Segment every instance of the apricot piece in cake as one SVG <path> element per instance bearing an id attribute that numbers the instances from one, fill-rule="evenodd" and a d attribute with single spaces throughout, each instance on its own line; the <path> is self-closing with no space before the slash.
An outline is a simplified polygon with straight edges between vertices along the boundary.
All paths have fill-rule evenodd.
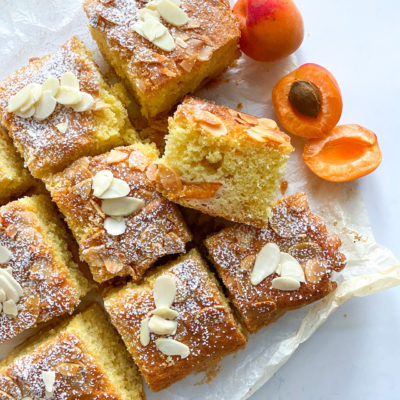
<path id="1" fill-rule="evenodd" d="M 31 59 L 28 65 L 21 68 L 0 83 L 0 116 L 2 124 L 7 128 L 9 134 L 33 176 L 40 178 L 63 169 L 82 156 L 102 153 L 113 147 L 134 141 L 137 135 L 131 126 L 125 109 L 119 99 L 113 95 L 93 60 L 91 53 L 79 39 L 73 37 L 57 51 L 44 57 Z"/>
<path id="2" fill-rule="evenodd" d="M 156 178 L 158 190 L 173 201 L 208 214 L 225 218 L 229 220 L 260 226 L 267 226 L 271 203 L 274 199 L 285 169 L 288 157 L 293 150 L 288 136 L 281 132 L 274 121 L 266 118 L 259 118 L 188 96 L 169 120 L 169 133 L 167 137 L 164 155 L 159 162 Z"/>
<path id="3" fill-rule="evenodd" d="M 240 54 L 238 47 L 240 33 L 237 21 L 228 2 L 224 0 L 184 0 L 177 2 L 166 0 L 157 0 L 146 3 L 138 0 L 112 0 L 107 2 L 99 0 L 85 0 L 84 7 L 89 19 L 89 28 L 101 51 L 120 77 L 126 82 L 140 104 L 142 114 L 147 118 L 169 110 L 187 94 L 194 91 L 206 80 L 216 77 L 228 67 Z"/>
<path id="4" fill-rule="evenodd" d="M 53 330 L 41 332 L 11 352 L 9 356 L 0 363 L 0 393 L 4 399 L 43 399 L 47 398 L 62 399 L 96 399 L 125 400 L 141 400 L 145 399 L 142 381 L 137 369 L 117 333 L 108 321 L 105 314 L 98 305 L 93 305 L 87 310 L 64 322 Z"/>
<path id="5" fill-rule="evenodd" d="M 0 208 L 0 343 L 10 339 L 27 329 L 66 313 L 72 313 L 75 308 L 91 286 L 79 271 L 78 266 L 74 261 L 68 246 L 69 237 L 64 226 L 57 216 L 57 212 L 47 195 L 30 196 L 10 203 Z"/>
<path id="6" fill-rule="evenodd" d="M 130 352 L 151 389 L 157 391 L 164 389 L 192 372 L 204 369 L 216 363 L 223 357 L 244 347 L 246 343 L 246 337 L 233 315 L 218 283 L 196 250 L 191 252 L 168 264 L 160 267 L 139 285 L 130 284 L 114 291 L 105 298 L 105 306 L 113 324 L 117 328 Z"/>
<path id="7" fill-rule="evenodd" d="M 64 171 L 53 176 L 47 182 L 47 186 L 79 244 L 81 257 L 87 262 L 96 281 L 101 282 L 117 276 L 132 276 L 134 280 L 140 280 L 144 272 L 159 258 L 166 255 L 185 252 L 185 244 L 192 238 L 176 205 L 172 203 L 156 191 L 153 183 L 148 177 L 151 173 L 152 163 L 157 157 L 157 152 L 152 146 L 138 144 L 114 149 L 108 153 L 93 157 L 85 157 L 77 161 Z"/>
<path id="8" fill-rule="evenodd" d="M 210 258 L 227 290 L 230 298 L 240 315 L 242 320 L 249 332 L 253 333 L 276 320 L 286 312 L 307 305 L 324 297 L 336 289 L 337 283 L 331 280 L 332 272 L 342 270 L 346 264 L 345 256 L 338 250 L 342 241 L 334 234 L 329 234 L 323 220 L 311 212 L 305 194 L 298 193 L 283 199 L 276 203 L 267 229 L 263 230 L 243 224 L 237 224 L 209 237 L 205 242 Z"/>

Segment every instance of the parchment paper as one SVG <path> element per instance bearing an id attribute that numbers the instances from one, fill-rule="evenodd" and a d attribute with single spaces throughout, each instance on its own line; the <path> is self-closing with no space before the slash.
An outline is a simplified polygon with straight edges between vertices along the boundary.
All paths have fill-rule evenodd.
<path id="1" fill-rule="evenodd" d="M 303 190 L 308 194 L 312 209 L 322 216 L 332 232 L 338 233 L 343 243 L 342 249 L 348 258 L 348 266 L 334 278 L 340 283 L 336 291 L 321 301 L 308 307 L 288 313 L 275 323 L 250 337 L 246 349 L 221 361 L 219 374 L 208 384 L 200 384 L 204 379 L 204 373 L 193 375 L 157 394 L 147 390 L 148 400 L 170 400 L 192 399 L 211 400 L 220 399 L 239 400 L 246 399 L 266 382 L 289 358 L 300 344 L 309 338 L 339 305 L 353 296 L 365 296 L 400 284 L 400 265 L 392 253 L 375 242 L 367 214 L 357 183 L 335 184 L 320 180 L 307 169 L 301 159 L 302 140 L 292 139 L 296 150 L 290 159 L 286 178 L 289 183 L 288 194 Z M 50 1 L 32 0 L 0 0 L 0 79 L 6 77 L 17 68 L 27 63 L 29 58 L 43 55 L 54 50 L 73 35 L 78 35 L 91 49 L 96 47 L 86 27 L 87 21 L 78 0 L 54 0 Z M 214 88 L 201 90 L 198 95 L 236 108 L 239 103 L 243 105 L 243 111 L 262 117 L 274 117 L 270 96 L 273 85 L 279 78 L 296 67 L 295 57 L 271 64 L 256 63 L 243 56 L 235 68 L 230 69 L 223 77 L 223 82 Z M 0 358 L 4 356 L 21 337 L 11 343 L 0 346 Z M 95 58 L 105 66 L 98 54 Z"/>

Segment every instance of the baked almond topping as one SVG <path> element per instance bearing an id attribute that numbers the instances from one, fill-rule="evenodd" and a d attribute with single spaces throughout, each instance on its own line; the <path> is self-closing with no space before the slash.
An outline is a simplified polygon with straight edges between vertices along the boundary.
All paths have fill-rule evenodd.
<path id="1" fill-rule="evenodd" d="M 28 118 L 33 117 L 38 120 L 44 120 L 50 116 L 54 111 L 58 103 L 63 105 L 70 106 L 74 111 L 79 112 L 87 111 L 93 106 L 94 100 L 90 94 L 80 91 L 79 86 L 79 82 L 73 72 L 70 71 L 63 74 L 59 82 L 58 78 L 50 77 L 42 85 L 35 83 L 29 84 L 23 88 L 9 99 L 7 110 L 23 118 Z"/>
<path id="2" fill-rule="evenodd" d="M 104 264 L 107 271 L 113 274 L 115 274 L 121 271 L 124 267 L 125 266 L 121 263 L 120 262 L 109 259 L 105 259 L 107 260 L 104 260 Z"/>
<path id="3" fill-rule="evenodd" d="M 16 317 L 18 314 L 18 309 L 17 304 L 23 294 L 23 290 L 17 281 L 13 278 L 11 268 L 0 268 L 0 312 L 2 312 L 8 316 L 12 317 Z M 6 260 L 8 258 L 2 258 L 2 260 Z M 11 259 L 9 258 L 7 262 Z M 3 246 L 0 248 L 4 248 Z"/>
<path id="4" fill-rule="evenodd" d="M 61 133 L 65 133 L 66 132 L 68 128 L 68 124 L 66 123 L 60 123 L 56 125 L 56 127 Z"/>
<path id="5" fill-rule="evenodd" d="M 274 130 L 278 129 L 278 125 L 277 124 L 274 120 L 266 118 L 259 118 L 257 122 L 259 123 L 257 124 L 267 129 Z"/>
<path id="6" fill-rule="evenodd" d="M 71 377 L 76 375 L 78 372 L 81 366 L 80 364 L 74 363 L 59 363 L 57 367 L 57 371 L 61 374 L 65 376 Z"/>
<path id="7" fill-rule="evenodd" d="M 324 266 L 319 261 L 315 259 L 311 259 L 306 262 L 305 271 L 305 276 L 307 281 L 313 283 L 318 283 L 321 279 L 326 274 L 326 270 Z"/>
<path id="8" fill-rule="evenodd" d="M 285 290 L 296 290 L 300 287 L 300 283 L 305 281 L 305 277 L 303 269 L 298 261 L 294 257 L 287 253 L 281 252 L 278 246 L 274 243 L 267 243 L 257 255 L 250 278 L 252 285 L 257 285 L 267 277 L 273 274 L 279 275 L 279 277 L 272 279 L 272 287 L 276 289 Z M 298 282 L 295 285 L 292 281 Z"/>
<path id="9" fill-rule="evenodd" d="M 134 31 L 161 49 L 169 52 L 175 49 L 176 45 L 174 39 L 171 35 L 166 26 L 164 26 L 160 20 L 161 17 L 168 23 L 177 27 L 185 25 L 188 21 L 188 15 L 179 6 L 179 2 L 168 0 L 154 0 L 147 3 L 146 6 L 138 11 L 139 20 L 133 26 Z"/>
<path id="10" fill-rule="evenodd" d="M 188 346 L 180 342 L 173 339 L 167 338 L 159 338 L 155 341 L 157 349 L 163 353 L 164 354 L 170 356 L 181 356 L 181 358 L 185 358 L 189 356 L 190 352 L 190 350 Z"/>
<path id="11" fill-rule="evenodd" d="M 122 161 L 129 157 L 127 153 L 116 150 L 111 150 L 108 156 L 107 157 L 106 162 L 109 164 L 117 163 Z"/>
<path id="12" fill-rule="evenodd" d="M 50 371 L 43 371 L 42 374 L 42 379 L 45 385 L 46 397 L 51 397 L 53 393 L 54 389 L 55 377 L 55 371 L 54 371 L 48 370 Z"/>
<path id="13" fill-rule="evenodd" d="M 176 332 L 177 326 L 177 322 L 175 321 L 168 320 L 156 315 L 154 315 L 150 318 L 148 328 L 149 326 L 150 331 L 156 334 L 161 335 L 174 335 Z"/>
<path id="14" fill-rule="evenodd" d="M 251 125 L 255 126 L 259 124 L 259 119 L 256 117 L 252 115 L 239 112 L 238 113 L 239 117 L 246 122 Z"/>

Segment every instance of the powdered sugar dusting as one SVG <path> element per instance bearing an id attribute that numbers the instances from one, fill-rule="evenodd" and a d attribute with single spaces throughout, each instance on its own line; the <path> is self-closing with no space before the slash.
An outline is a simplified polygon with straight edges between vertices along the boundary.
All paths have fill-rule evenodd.
<path id="1" fill-rule="evenodd" d="M 274 208 L 268 229 L 262 230 L 245 225 L 237 225 L 230 227 L 207 239 L 206 244 L 211 258 L 215 264 L 218 272 L 249 330 L 256 330 L 274 320 L 288 310 L 298 308 L 323 297 L 336 288 L 336 283 L 330 281 L 332 271 L 339 271 L 344 268 L 346 262 L 343 254 L 339 252 L 340 241 L 336 235 L 329 235 L 323 221 L 311 212 L 305 194 L 296 194 L 280 201 Z M 293 291 L 283 291 L 272 288 L 271 281 L 279 275 L 274 273 L 255 286 L 250 283 L 250 275 L 255 261 L 255 257 L 266 243 L 276 243 L 282 252 L 288 252 L 297 259 L 305 269 L 308 260 L 315 260 L 323 266 L 315 282 L 307 281 L 301 284 L 300 289 Z"/>
<path id="2" fill-rule="evenodd" d="M 117 263 L 122 266 L 121 270 L 114 275 L 131 275 L 135 280 L 139 280 L 147 268 L 160 257 L 169 254 L 184 252 L 186 242 L 191 239 L 178 208 L 155 191 L 153 183 L 149 181 L 141 164 L 136 167 L 128 157 L 116 163 L 107 163 L 108 153 L 95 157 L 90 157 L 79 160 L 70 167 L 53 178 L 51 191 L 54 200 L 66 217 L 68 223 L 79 243 L 82 256 L 92 269 L 95 279 L 101 281 L 111 278 L 113 274 L 108 272 L 106 266 L 107 262 Z M 110 170 L 115 178 L 123 179 L 130 187 L 129 197 L 134 197 L 145 201 L 145 206 L 137 213 L 132 214 L 126 218 L 126 229 L 123 234 L 116 236 L 108 234 L 104 228 L 104 221 L 106 217 L 101 211 L 101 200 L 92 195 L 92 177 L 102 170 Z M 118 151 L 124 152 L 129 155 L 138 151 L 134 146 L 118 148 Z M 85 226 L 81 225 L 85 220 Z"/>
<path id="3" fill-rule="evenodd" d="M 17 305 L 19 310 L 18 316 L 14 318 L 5 315 L 4 313 L 0 314 L 0 343 L 12 338 L 21 332 L 42 322 L 47 321 L 66 312 L 71 312 L 80 300 L 74 288 L 71 287 L 64 273 L 58 268 L 51 249 L 47 240 L 37 228 L 36 215 L 14 202 L 0 208 L 0 243 L 11 251 L 12 255 L 11 260 L 0 267 L 11 268 L 13 277 L 21 286 L 24 293 Z"/>
<path id="4" fill-rule="evenodd" d="M 176 27 L 163 21 L 174 39 L 180 38 L 187 44 L 186 48 L 177 45 L 173 51 L 165 52 L 135 32 L 133 28 L 138 19 L 138 10 L 146 6 L 146 1 L 136 0 L 112 0 L 105 2 L 98 0 L 87 0 L 84 6 L 91 26 L 100 31 L 106 36 L 108 46 L 120 53 L 120 57 L 127 65 L 126 77 L 132 80 L 137 77 L 140 81 L 138 85 L 142 91 L 154 91 L 166 83 L 187 73 L 188 64 L 190 68 L 202 62 L 199 58 L 199 54 L 206 49 L 210 54 L 232 40 L 238 39 L 239 35 L 238 24 L 231 12 L 229 4 L 223 1 L 203 0 L 182 0 L 179 7 L 186 12 L 189 17 L 189 22 L 181 27 Z M 186 70 L 179 65 L 186 60 Z M 218 25 L 214 22 L 218 20 Z"/>
<path id="5" fill-rule="evenodd" d="M 37 400 L 47 399 L 42 372 L 49 371 L 55 371 L 55 380 L 52 393 L 50 397 L 62 400 L 87 398 L 94 399 L 106 399 L 115 400 L 119 398 L 107 388 L 108 383 L 97 365 L 95 360 L 85 349 L 84 345 L 76 334 L 68 332 L 62 332 L 53 340 L 44 344 L 29 354 L 16 359 L 12 364 L 0 373 L 0 392 L 13 395 L 16 400 L 27 396 Z M 72 366 L 77 374 L 62 374 L 63 368 L 66 364 Z"/>
<path id="6" fill-rule="evenodd" d="M 216 360 L 244 346 L 245 340 L 229 312 L 223 304 L 217 287 L 210 279 L 198 254 L 193 252 L 162 272 L 174 276 L 176 283 L 177 291 L 175 300 L 171 307 L 179 313 L 176 319 L 178 326 L 176 334 L 170 337 L 188 346 L 191 354 L 186 358 L 182 359 L 178 356 L 168 358 L 157 349 L 153 341 L 160 336 L 152 333 L 150 344 L 145 347 L 141 345 L 138 335 L 141 321 L 155 308 L 152 287 L 154 279 L 149 286 L 130 287 L 123 289 L 116 296 L 105 301 L 105 306 L 114 324 L 120 332 L 128 348 L 150 385 L 169 385 L 176 373 L 185 375 L 203 367 L 212 360 Z M 168 376 L 168 382 L 162 382 L 164 376 Z"/>
<path id="7" fill-rule="evenodd" d="M 94 97 L 98 97 L 100 75 L 93 61 L 89 59 L 81 46 L 83 45 L 78 39 L 73 38 L 53 54 L 37 59 L 33 59 L 27 66 L 22 68 L 0 84 L 0 113 L 3 123 L 8 129 L 19 150 L 23 153 L 26 164 L 34 175 L 40 176 L 49 171 L 59 170 L 82 154 L 86 153 L 95 140 L 93 136 L 96 125 L 92 111 L 82 112 L 75 112 L 69 107 L 58 105 L 52 115 L 42 122 L 33 118 L 24 119 L 6 111 L 9 98 L 29 83 L 36 83 L 41 84 L 49 77 L 60 78 L 63 73 L 71 71 L 79 78 L 81 91 L 89 93 Z M 66 123 L 68 127 L 64 133 L 55 127 L 61 123 Z"/>

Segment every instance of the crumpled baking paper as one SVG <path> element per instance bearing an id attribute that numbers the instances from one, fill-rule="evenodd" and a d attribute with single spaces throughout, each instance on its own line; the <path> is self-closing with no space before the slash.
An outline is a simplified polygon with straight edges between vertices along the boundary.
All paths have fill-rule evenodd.
<path id="1" fill-rule="evenodd" d="M 219 373 L 208 383 L 203 383 L 208 376 L 204 373 L 192 375 L 157 394 L 146 389 L 150 400 L 177 400 L 190 399 L 212 400 L 219 399 L 242 400 L 247 398 L 265 383 L 290 357 L 301 343 L 308 339 L 339 305 L 353 296 L 365 296 L 400 284 L 400 263 L 389 250 L 375 243 L 368 217 L 357 183 L 334 184 L 319 179 L 307 169 L 301 159 L 302 139 L 292 139 L 296 150 L 289 162 L 286 178 L 289 183 L 287 195 L 301 190 L 308 194 L 313 211 L 322 216 L 332 232 L 337 232 L 343 241 L 342 250 L 348 258 L 347 267 L 334 277 L 340 284 L 336 291 L 317 303 L 296 311 L 289 312 L 276 322 L 250 337 L 246 349 L 223 360 L 219 366 Z M 87 22 L 79 0 L 55 0 L 51 2 L 36 0 L 0 0 L 1 7 L 0 20 L 0 58 L 1 62 L 0 79 L 6 77 L 17 68 L 27 63 L 29 58 L 43 55 L 54 50 L 73 35 L 81 37 L 91 49 L 96 47 L 87 30 Z M 220 84 L 212 89 L 203 89 L 196 95 L 236 108 L 242 106 L 242 110 L 261 117 L 274 117 L 270 94 L 273 86 L 279 78 L 295 68 L 296 62 L 294 57 L 271 64 L 256 63 L 243 56 L 234 68 L 225 73 Z M 0 357 L 4 356 L 20 338 L 0 347 Z M 104 66 L 98 53 L 95 58 Z"/>

